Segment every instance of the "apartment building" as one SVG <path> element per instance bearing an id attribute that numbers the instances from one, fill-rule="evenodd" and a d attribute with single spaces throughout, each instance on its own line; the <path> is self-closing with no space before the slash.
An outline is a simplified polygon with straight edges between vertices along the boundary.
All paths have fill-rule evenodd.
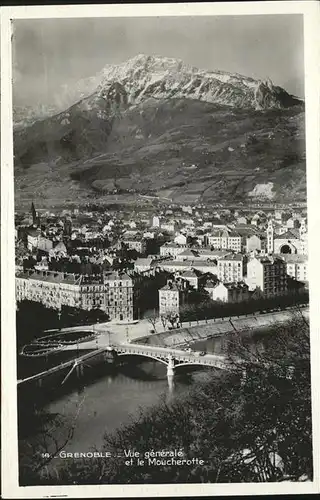
<path id="1" fill-rule="evenodd" d="M 229 283 L 225 283 L 219 282 L 215 283 L 209 282 L 205 289 L 208 293 L 211 299 L 215 301 L 220 301 L 230 303 L 238 302 L 242 302 L 249 299 L 249 288 L 247 284 L 243 282 Z"/>
<path id="2" fill-rule="evenodd" d="M 211 246 L 215 249 L 224 250 L 226 249 L 235 251 L 236 252 L 241 252 L 241 235 L 234 231 L 222 230 L 212 232 L 214 233 L 207 235 L 206 240 L 207 245 Z"/>
<path id="3" fill-rule="evenodd" d="M 87 310 L 98 308 L 106 312 L 109 316 L 111 320 L 126 320 L 128 321 L 133 319 L 133 286 L 132 279 L 125 274 L 113 273 L 107 273 L 103 275 L 94 276 L 74 275 L 76 274 L 47 271 L 26 270 L 16 274 L 16 301 L 28 300 L 40 302 L 46 306 L 55 309 L 59 309 L 63 306 L 67 306 L 81 308 Z"/>
<path id="4" fill-rule="evenodd" d="M 276 257 L 272 257 L 256 257 L 249 261 L 247 265 L 247 277 L 246 282 L 251 290 L 258 288 L 262 291 L 265 296 L 272 296 L 285 294 L 287 290 L 287 282 L 286 263 L 281 259 Z"/>
<path id="5" fill-rule="evenodd" d="M 164 257 L 164 256 L 177 258 L 176 257 L 187 248 L 186 245 L 182 245 L 177 243 L 171 242 L 167 242 L 161 246 L 160 249 L 160 256 Z"/>
<path id="6" fill-rule="evenodd" d="M 187 294 L 188 292 L 187 287 L 187 283 L 183 281 L 178 281 L 168 280 L 167 284 L 159 290 L 159 317 L 165 316 L 169 314 L 175 314 L 179 315 L 180 308 L 186 301 Z"/>
<path id="7" fill-rule="evenodd" d="M 143 238 L 135 237 L 131 237 L 133 238 L 128 238 L 123 240 L 123 243 L 127 246 L 129 250 L 134 250 L 141 254 L 145 253 L 146 249 L 146 242 Z"/>
<path id="8" fill-rule="evenodd" d="M 111 320 L 114 319 L 130 321 L 133 320 L 133 283 L 131 278 L 126 274 L 120 274 L 116 272 L 104 275 L 105 299 L 105 309 L 108 313 Z"/>
<path id="9" fill-rule="evenodd" d="M 221 282 L 226 283 L 239 282 L 243 280 L 246 263 L 245 257 L 241 254 L 231 254 L 222 258 L 217 261 L 217 271 L 218 278 Z"/>
<path id="10" fill-rule="evenodd" d="M 77 275 L 50 271 L 29 270 L 17 272 L 15 280 L 16 288 L 16 301 L 28 300 L 40 302 L 47 307 L 55 309 L 61 308 L 61 306 L 82 307 L 81 294 L 81 276 Z"/>
<path id="11" fill-rule="evenodd" d="M 307 282 L 308 280 L 308 258 L 306 255 L 290 254 L 283 254 L 279 256 L 286 264 L 286 272 L 288 276 L 290 276 L 298 281 Z"/>
<path id="12" fill-rule="evenodd" d="M 261 252 L 261 251 L 265 251 L 267 246 L 267 242 L 266 237 L 261 235 L 255 234 L 252 235 L 247 237 L 246 240 L 246 252 L 248 253 L 256 251 Z"/>

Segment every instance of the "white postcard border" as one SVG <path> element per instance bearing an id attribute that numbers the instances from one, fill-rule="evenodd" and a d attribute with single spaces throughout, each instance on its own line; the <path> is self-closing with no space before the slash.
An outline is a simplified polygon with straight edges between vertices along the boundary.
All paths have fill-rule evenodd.
<path id="1" fill-rule="evenodd" d="M 319 73 L 319 5 L 317 1 L 209 3 L 110 5 L 52 6 L 33 6 L 5 7 L 1 9 L 1 215 L 1 242 L 2 356 L 2 481 L 4 498 L 42 498 L 52 496 L 62 496 L 82 498 L 91 497 L 116 497 L 234 495 L 305 493 L 319 492 L 320 450 L 320 412 L 318 383 L 320 372 L 320 271 L 318 249 L 319 241 L 318 232 L 320 228 L 319 203 L 320 198 L 319 95 L 320 82 Z M 18 487 L 16 381 L 15 297 L 14 258 L 14 193 L 13 160 L 11 62 L 11 19 L 81 17 L 123 17 L 178 16 L 284 14 L 299 13 L 304 15 L 305 65 L 307 174 L 309 246 L 311 358 L 314 464 L 314 482 L 298 483 L 214 484 L 119 485 L 57 486 L 40 486 Z"/>

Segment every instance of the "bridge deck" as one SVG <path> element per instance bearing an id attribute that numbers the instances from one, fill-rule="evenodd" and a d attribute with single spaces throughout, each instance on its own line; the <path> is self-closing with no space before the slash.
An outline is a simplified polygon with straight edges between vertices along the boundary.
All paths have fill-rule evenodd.
<path id="1" fill-rule="evenodd" d="M 97 349 L 89 353 L 87 353 L 79 357 L 69 360 L 42 372 L 40 372 L 32 376 L 17 381 L 18 385 L 28 381 L 35 380 L 56 372 L 71 366 L 75 364 L 80 364 L 85 361 L 97 355 L 106 351 L 106 347 L 102 347 L 104 348 Z"/>
<path id="2" fill-rule="evenodd" d="M 111 348 L 120 355 L 140 355 L 168 363 L 168 357 L 171 356 L 179 364 L 191 364 L 216 367 L 221 368 L 226 368 L 228 364 L 224 356 L 209 354 L 202 355 L 197 351 L 188 352 L 183 350 L 177 349 L 159 347 L 136 344 L 118 344 L 120 345 L 105 346 L 98 348 L 94 348 L 94 350 L 79 357 L 62 363 L 45 371 L 17 381 L 19 385 L 25 382 L 39 379 L 73 365 L 79 365 L 85 361 L 98 355 L 106 351 L 110 351 Z"/>
<path id="3" fill-rule="evenodd" d="M 115 351 L 121 354 L 132 354 L 145 356 L 153 358 L 166 359 L 170 356 L 177 361 L 193 364 L 202 365 L 217 366 L 221 365 L 226 366 L 227 362 L 225 356 L 212 354 L 201 355 L 200 351 L 193 351 L 189 352 L 184 350 L 151 346 L 136 344 L 122 344 L 114 347 Z"/>

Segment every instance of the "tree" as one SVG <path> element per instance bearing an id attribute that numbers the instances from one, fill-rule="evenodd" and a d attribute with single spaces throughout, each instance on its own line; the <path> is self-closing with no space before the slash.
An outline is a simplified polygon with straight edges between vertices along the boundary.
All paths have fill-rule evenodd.
<path id="1" fill-rule="evenodd" d="M 145 315 L 144 316 L 151 325 L 153 330 L 156 332 L 156 324 L 159 318 L 159 317 L 155 310 L 151 311 L 147 311 Z"/>
<path id="2" fill-rule="evenodd" d="M 168 311 L 166 314 L 166 318 L 169 323 L 171 324 L 172 328 L 174 328 L 179 320 L 179 313 L 175 311 Z"/>
<path id="3" fill-rule="evenodd" d="M 33 403 L 30 403 L 30 398 L 28 394 L 23 400 L 20 399 L 18 404 L 19 434 L 19 481 L 20 485 L 36 485 L 45 480 L 46 476 L 50 476 L 47 466 L 52 462 L 52 457 L 57 456 L 66 446 L 72 438 L 76 427 L 77 421 L 85 396 L 81 400 L 71 422 L 67 423 L 61 415 L 57 414 L 53 414 Z M 59 477 L 58 471 L 53 468 L 55 477 Z"/>
<path id="4" fill-rule="evenodd" d="M 161 315 L 160 318 L 162 325 L 164 329 L 165 330 L 166 330 L 168 322 L 167 317 L 166 315 Z"/>

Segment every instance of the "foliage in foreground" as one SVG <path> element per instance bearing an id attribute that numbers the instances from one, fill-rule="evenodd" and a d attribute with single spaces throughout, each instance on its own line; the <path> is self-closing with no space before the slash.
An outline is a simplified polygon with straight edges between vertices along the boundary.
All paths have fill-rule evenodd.
<path id="1" fill-rule="evenodd" d="M 264 342 L 264 350 L 251 350 L 235 332 L 232 349 L 229 354 L 231 370 L 227 372 L 211 373 L 204 382 L 195 384 L 188 394 L 170 403 L 162 400 L 159 405 L 147 411 L 141 410 L 140 415 L 129 425 L 122 427 L 114 434 L 104 436 L 104 450 L 112 453 L 112 458 L 80 459 L 67 461 L 67 465 L 56 474 L 32 477 L 31 471 L 22 470 L 20 479 L 51 484 L 139 483 L 232 482 L 293 481 L 312 480 L 312 439 L 309 338 L 309 326 L 302 316 L 293 318 L 291 322 L 274 328 Z M 147 451 L 183 450 L 184 458 L 204 460 L 205 464 L 181 466 L 161 465 L 129 466 L 125 464 L 124 450 L 137 450 L 142 456 Z"/>

